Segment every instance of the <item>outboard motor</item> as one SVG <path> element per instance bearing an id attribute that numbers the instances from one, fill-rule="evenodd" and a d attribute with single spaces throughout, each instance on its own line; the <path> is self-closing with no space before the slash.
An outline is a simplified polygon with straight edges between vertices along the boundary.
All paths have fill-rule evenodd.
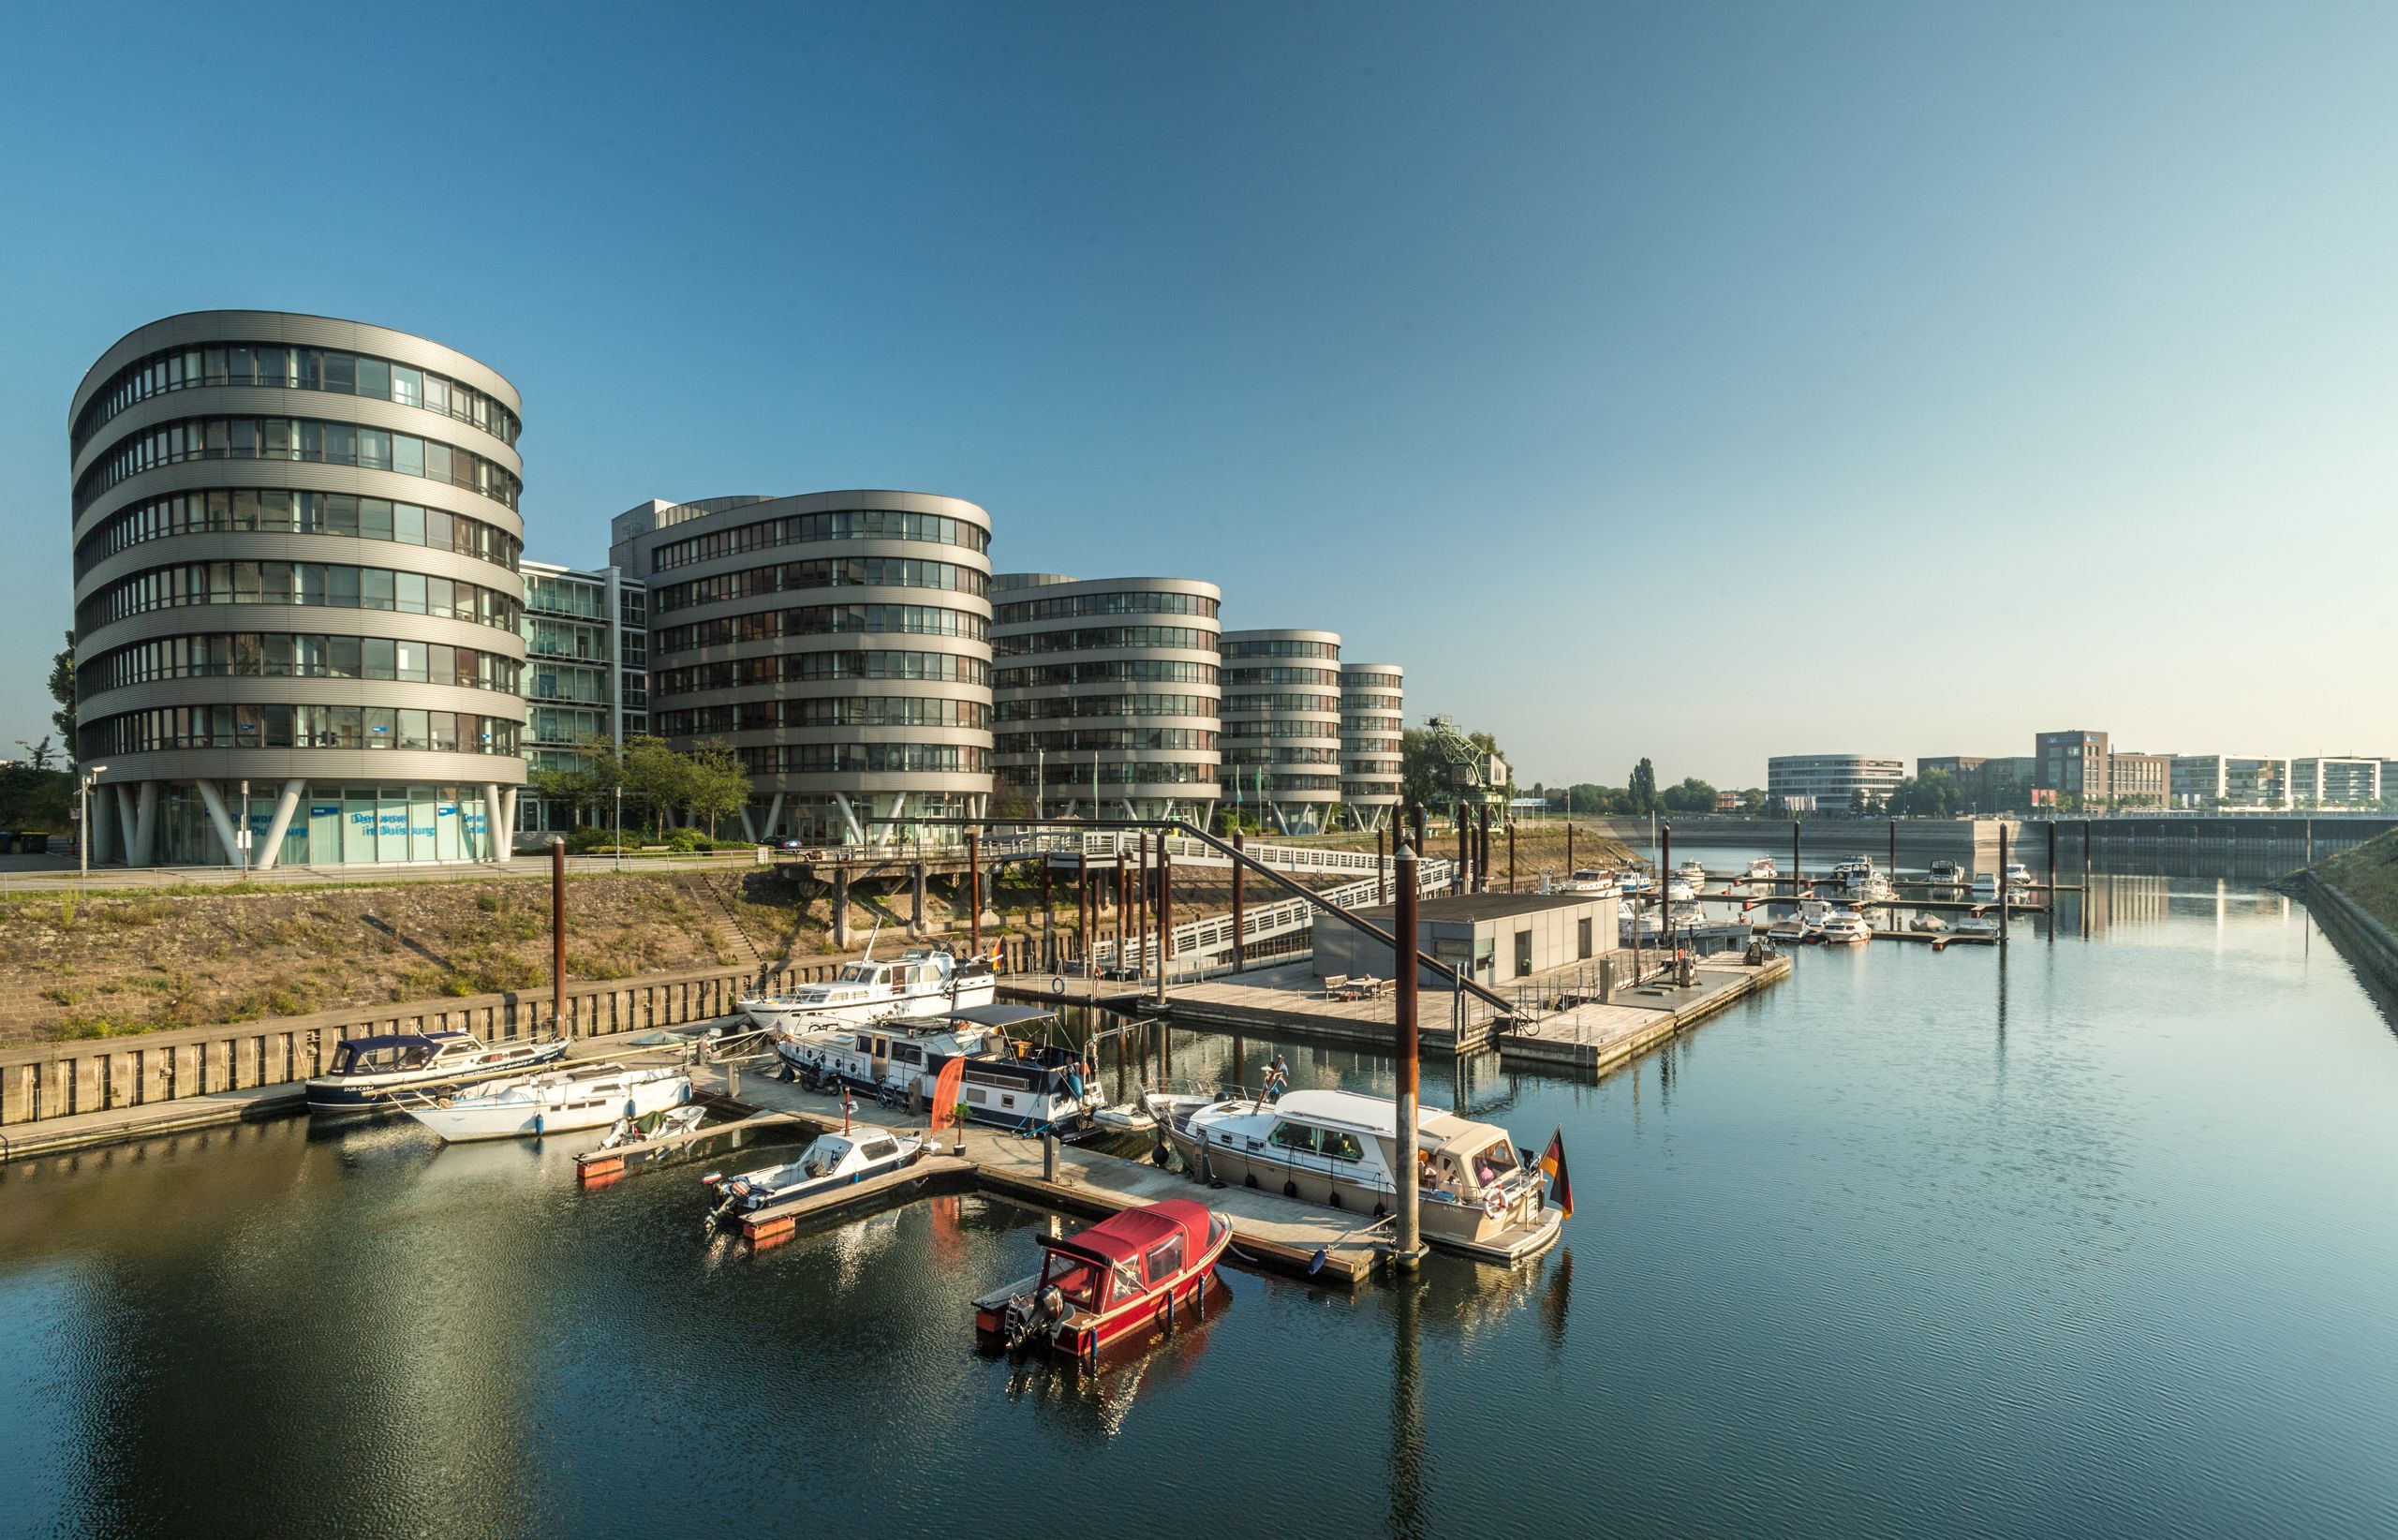
<path id="1" fill-rule="evenodd" d="M 1016 1351 L 1044 1333 L 1064 1317 L 1065 1303 L 1061 1291 L 1054 1284 L 1040 1291 L 1037 1296 L 1014 1296 L 1009 1302 L 1003 1327 L 1003 1341 L 1009 1351 Z"/>

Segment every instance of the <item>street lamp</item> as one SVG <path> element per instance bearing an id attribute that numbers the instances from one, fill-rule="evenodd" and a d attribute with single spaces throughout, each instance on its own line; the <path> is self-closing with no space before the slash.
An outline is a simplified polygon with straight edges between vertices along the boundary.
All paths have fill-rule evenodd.
<path id="1" fill-rule="evenodd" d="M 87 766 L 79 778 L 79 877 L 87 880 L 90 840 L 89 792 L 96 777 L 108 768 L 105 763 Z"/>
<path id="2" fill-rule="evenodd" d="M 618 874 L 622 875 L 624 859 L 622 832 L 622 786 L 619 782 L 614 787 L 615 866 Z"/>

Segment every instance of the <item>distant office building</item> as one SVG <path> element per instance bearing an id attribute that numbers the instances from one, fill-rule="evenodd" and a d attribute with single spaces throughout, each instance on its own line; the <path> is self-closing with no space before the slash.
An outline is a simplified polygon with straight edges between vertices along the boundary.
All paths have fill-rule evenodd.
<path id="1" fill-rule="evenodd" d="M 991 790 L 990 515 L 962 499 L 893 490 L 642 504 L 612 521 L 611 563 L 648 586 L 651 730 L 680 748 L 720 737 L 737 751 L 761 802 L 742 813 L 752 837 L 790 837 L 822 844 L 956 840 L 956 827 L 913 821 L 982 816 Z"/>
<path id="2" fill-rule="evenodd" d="M 1218 798 L 1221 704 L 1220 590 L 1211 584 L 1175 578 L 1078 580 L 1053 573 L 1011 573 L 994 579 L 994 776 L 1010 800 L 1035 805 L 1044 817 L 1180 817 L 1204 826 Z"/>
<path id="3" fill-rule="evenodd" d="M 2109 756 L 2109 806 L 2120 808 L 2162 808 L 2169 806 L 2171 755 L 2116 751 Z"/>
<path id="4" fill-rule="evenodd" d="M 2085 730 L 2068 730 L 2036 734 L 2035 756 L 2039 765 L 2034 789 L 2052 792 L 2060 805 L 2106 806 L 2111 794 L 2109 733 Z"/>
<path id="5" fill-rule="evenodd" d="M 1397 664 L 1343 662 L 1341 666 L 1342 806 L 1354 828 L 1364 832 L 1382 828 L 1400 801 L 1404 720 L 1404 671 Z"/>
<path id="6" fill-rule="evenodd" d="M 2291 761 L 2291 797 L 2298 806 L 2318 807 L 2368 807 L 2378 803 L 2383 793 L 2382 762 L 2377 758 L 2317 756 Z"/>
<path id="7" fill-rule="evenodd" d="M 1342 791 L 1340 637 L 1336 632 L 1303 629 L 1253 629 L 1223 632 L 1223 729 L 1221 737 L 1223 796 L 1285 835 L 1321 833 Z"/>
<path id="8" fill-rule="evenodd" d="M 2205 755 L 2174 755 L 2171 763 L 2170 795 L 2175 807 L 2190 807 L 2286 808 L 2289 804 L 2291 770 L 2289 760 L 2274 756 Z"/>
<path id="9" fill-rule="evenodd" d="M 134 865 L 344 865 L 475 861 L 504 854 L 522 760 L 519 394 L 497 372 L 447 347 L 387 328 L 319 317 L 246 310 L 189 313 L 141 326 L 110 347 L 78 385 L 69 407 L 78 761 L 99 777 L 91 802 L 93 855 Z"/>
<path id="10" fill-rule="evenodd" d="M 1962 785 L 1971 787 L 1977 781 L 1982 768 L 1989 762 L 1987 757 L 1951 755 L 1917 758 L 1916 775 L 1917 779 L 1935 772 L 1946 774 Z"/>
<path id="11" fill-rule="evenodd" d="M 529 773 L 582 768 L 585 743 L 596 738 L 621 751 L 626 739 L 647 733 L 646 586 L 613 567 L 586 571 L 529 560 L 521 563 L 526 590 L 523 626 L 527 657 L 522 683 L 528 708 L 524 744 Z M 529 791 L 518 801 L 518 834 L 563 833 L 578 826 L 605 826 L 614 815 L 614 807 L 576 807 Z"/>
<path id="12" fill-rule="evenodd" d="M 2002 756 L 1987 759 L 1980 764 L 1979 792 L 1975 806 L 1982 812 L 2020 811 L 2032 807 L 2032 795 L 2037 777 L 2039 762 L 2035 756 Z"/>
<path id="13" fill-rule="evenodd" d="M 1833 812 L 1855 810 L 1860 791 L 1876 807 L 1887 801 L 1905 777 L 1902 760 L 1842 754 L 1776 756 L 1768 760 L 1768 799 L 1780 798 L 1792 809 L 1813 808 Z"/>

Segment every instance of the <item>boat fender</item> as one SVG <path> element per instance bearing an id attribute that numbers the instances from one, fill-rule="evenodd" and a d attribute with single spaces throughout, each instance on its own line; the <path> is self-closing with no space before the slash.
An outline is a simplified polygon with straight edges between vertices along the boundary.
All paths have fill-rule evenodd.
<path id="1" fill-rule="evenodd" d="M 543 1116 L 537 1113 L 533 1120 L 532 1131 L 533 1135 L 537 1137 L 541 1136 L 543 1133 Z"/>
<path id="2" fill-rule="evenodd" d="M 1162 1143 L 1152 1148 L 1150 1157 L 1154 1164 L 1162 1169 L 1167 1166 L 1170 1157 L 1168 1147 Z"/>
<path id="3" fill-rule="evenodd" d="M 1252 1173 L 1245 1176 L 1244 1184 L 1247 1188 L 1255 1189 L 1259 1186 L 1256 1177 Z"/>
<path id="4" fill-rule="evenodd" d="M 1330 1190 L 1328 1201 L 1331 1207 L 1340 1208 L 1343 1206 L 1337 1188 Z"/>
<path id="5" fill-rule="evenodd" d="M 1374 1206 L 1373 1216 L 1378 1222 L 1388 1218 L 1386 1206 L 1379 1201 Z"/>
<path id="6" fill-rule="evenodd" d="M 1295 1199 L 1299 1194 L 1295 1180 L 1286 1179 L 1282 1188 L 1283 1196 Z"/>

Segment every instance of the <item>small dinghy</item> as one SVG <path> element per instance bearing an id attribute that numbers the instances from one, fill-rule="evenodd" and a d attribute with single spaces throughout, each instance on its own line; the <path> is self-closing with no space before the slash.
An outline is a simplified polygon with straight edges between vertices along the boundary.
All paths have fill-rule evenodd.
<path id="1" fill-rule="evenodd" d="M 1119 1213 L 1073 1236 L 1038 1237 L 1045 1258 L 1041 1271 L 973 1301 L 978 1340 L 1012 1352 L 1026 1348 L 1044 1349 L 1095 1369 L 1099 1353 L 1113 1344 L 1176 1326 L 1178 1316 L 1203 1317 L 1211 1276 L 1232 1235 L 1228 1219 L 1190 1199 L 1171 1199 Z"/>
<path id="2" fill-rule="evenodd" d="M 925 1150 L 924 1139 L 868 1127 L 848 1133 L 821 1134 L 795 1161 L 748 1172 L 728 1179 L 715 1172 L 703 1178 L 711 1201 L 703 1230 L 708 1235 L 759 1208 L 836 1188 L 850 1186 L 913 1163 Z"/>
<path id="3" fill-rule="evenodd" d="M 678 1066 L 631 1069 L 618 1063 L 602 1063 L 482 1085 L 469 1091 L 438 1097 L 419 1096 L 400 1103 L 404 1111 L 448 1142 L 527 1137 L 605 1127 L 622 1118 L 638 1118 L 688 1103 L 692 1089 L 688 1074 Z"/>
<path id="4" fill-rule="evenodd" d="M 706 1108 L 695 1103 L 685 1104 L 639 1118 L 624 1117 L 617 1119 L 599 1148 L 602 1150 L 615 1149 L 692 1131 L 704 1119 Z"/>

